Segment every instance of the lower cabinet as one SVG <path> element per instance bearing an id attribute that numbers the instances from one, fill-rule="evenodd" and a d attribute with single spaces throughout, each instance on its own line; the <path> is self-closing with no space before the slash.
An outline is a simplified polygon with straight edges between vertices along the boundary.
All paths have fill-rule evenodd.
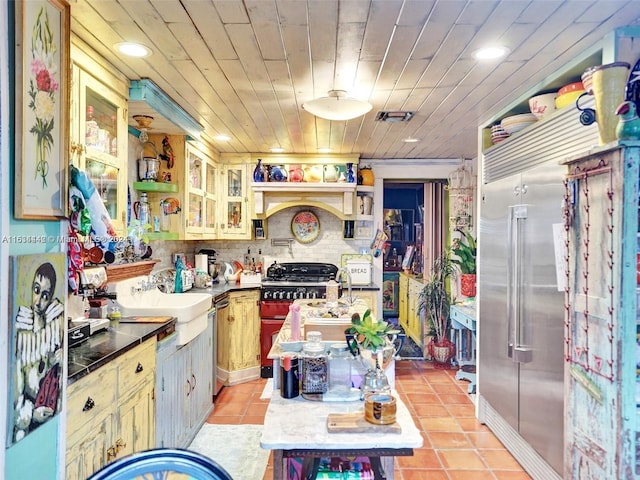
<path id="1" fill-rule="evenodd" d="M 154 337 L 107 364 L 68 386 L 67 391 L 67 429 L 66 478 L 86 478 L 109 462 L 137 451 L 155 448 L 155 416 L 154 395 L 156 360 L 156 341 Z"/>
<path id="2" fill-rule="evenodd" d="M 207 329 L 186 345 L 180 346 L 176 344 L 176 336 L 172 335 L 159 342 L 158 349 L 156 391 L 156 447 L 186 448 L 191 442 L 212 410 L 213 406 L 213 330 L 214 326 L 213 317 L 209 316 Z"/>
<path id="3" fill-rule="evenodd" d="M 404 328 L 405 332 L 418 346 L 423 347 L 424 343 L 425 328 L 424 323 L 424 316 L 420 314 L 419 308 L 420 298 L 420 293 L 424 286 L 422 282 L 411 277 L 403 273 L 400 273 L 399 284 L 399 323 Z"/>
<path id="4" fill-rule="evenodd" d="M 259 378 L 260 374 L 260 324 L 259 305 L 260 295 L 259 290 L 249 290 L 228 293 L 228 307 L 217 310 L 217 378 L 225 385 L 231 385 Z"/>

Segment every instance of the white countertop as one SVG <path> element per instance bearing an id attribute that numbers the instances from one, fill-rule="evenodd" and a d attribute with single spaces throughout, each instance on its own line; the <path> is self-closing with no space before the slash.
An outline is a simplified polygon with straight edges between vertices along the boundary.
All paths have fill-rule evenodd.
<path id="1" fill-rule="evenodd" d="M 279 450 L 302 449 L 329 449 L 420 448 L 423 444 L 423 439 L 408 410 L 395 391 L 393 394 L 397 402 L 396 421 L 401 425 L 402 433 L 329 433 L 326 424 L 329 413 L 347 413 L 361 411 L 364 417 L 364 401 L 346 402 L 318 402 L 307 400 L 300 396 L 292 399 L 283 399 L 278 391 L 274 391 L 265 416 L 264 426 L 260 442 L 261 448 Z"/>

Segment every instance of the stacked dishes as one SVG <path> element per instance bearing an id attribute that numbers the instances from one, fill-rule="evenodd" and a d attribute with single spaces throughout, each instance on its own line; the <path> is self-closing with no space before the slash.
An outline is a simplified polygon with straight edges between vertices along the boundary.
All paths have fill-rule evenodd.
<path id="1" fill-rule="evenodd" d="M 529 126 L 537 121 L 537 117 L 533 113 L 523 114 L 515 115 L 502 119 L 501 125 L 504 130 L 511 135 Z"/>
<path id="2" fill-rule="evenodd" d="M 500 125 L 495 125 L 491 127 L 491 134 L 492 144 L 496 144 L 500 142 L 509 137 L 509 133 L 503 129 L 504 128 Z"/>

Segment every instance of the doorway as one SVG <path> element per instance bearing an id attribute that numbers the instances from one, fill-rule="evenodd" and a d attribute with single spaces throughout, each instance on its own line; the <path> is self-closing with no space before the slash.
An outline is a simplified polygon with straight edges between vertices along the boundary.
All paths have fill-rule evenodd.
<path id="1" fill-rule="evenodd" d="M 442 250 L 447 229 L 447 206 L 445 188 L 447 182 L 440 180 L 425 180 L 410 182 L 403 180 L 385 180 L 383 184 L 383 228 L 389 239 L 385 244 L 383 256 L 383 303 L 382 308 L 383 316 L 387 318 L 397 318 L 399 311 L 399 275 L 402 270 L 418 276 L 428 273 L 429 267 Z"/>

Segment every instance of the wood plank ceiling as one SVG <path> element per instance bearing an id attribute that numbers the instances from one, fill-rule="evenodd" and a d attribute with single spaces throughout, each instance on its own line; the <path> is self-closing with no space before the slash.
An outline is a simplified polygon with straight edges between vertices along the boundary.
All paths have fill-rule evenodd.
<path id="1" fill-rule="evenodd" d="M 474 0 L 71 0 L 72 32 L 130 79 L 150 78 L 204 126 L 203 138 L 221 152 L 267 152 L 273 147 L 282 147 L 288 153 L 317 153 L 319 148 L 330 148 L 333 153 L 359 153 L 364 158 L 474 158 L 477 154 L 477 125 L 490 119 L 493 113 L 512 108 L 513 98 L 545 85 L 555 72 L 584 57 L 615 27 L 639 24 L 640 1 L 634 0 Z M 351 96 L 369 101 L 374 107 L 366 116 L 348 121 L 320 120 L 302 109 L 303 102 L 325 95 L 330 89 L 346 89 Z M 146 59 L 130 59 L 115 52 L 113 45 L 124 40 L 142 42 L 154 51 Z M 511 53 L 501 61 L 480 62 L 473 59 L 472 52 L 490 43 L 506 45 Z M 387 123 L 374 120 L 380 110 L 407 110 L 417 112 L 409 122 Z M 215 139 L 219 133 L 232 137 L 226 143 Z M 402 142 L 410 136 L 421 140 L 415 143 Z M 566 79 L 554 79 L 557 88 Z"/>

